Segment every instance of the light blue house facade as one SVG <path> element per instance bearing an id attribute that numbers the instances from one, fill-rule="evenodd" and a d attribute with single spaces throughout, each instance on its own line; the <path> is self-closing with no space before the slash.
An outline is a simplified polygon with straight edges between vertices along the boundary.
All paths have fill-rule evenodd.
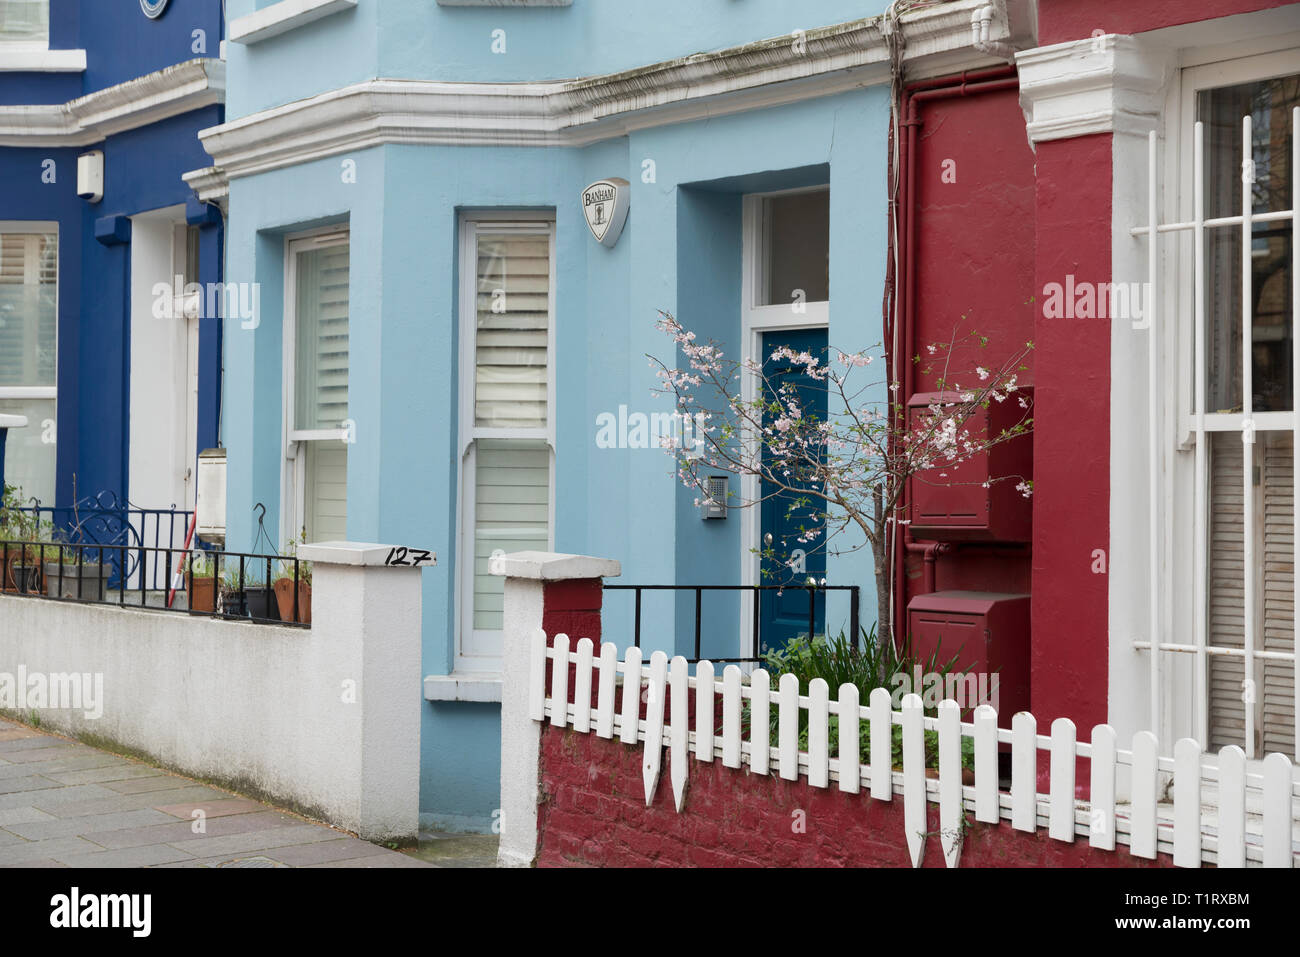
<path id="1" fill-rule="evenodd" d="M 202 134 L 215 165 L 190 179 L 199 196 L 227 207 L 227 280 L 258 284 L 260 309 L 253 321 L 226 322 L 222 440 L 228 455 L 228 548 L 253 547 L 258 502 L 283 545 L 290 539 L 396 542 L 437 552 L 423 579 L 422 824 L 486 830 L 498 806 L 500 585 L 486 570 L 492 552 L 542 549 L 619 559 L 628 585 L 753 584 L 761 579 L 754 548 L 768 533 L 781 534 L 780 516 L 743 508 L 707 521 L 653 437 L 654 413 L 668 413 L 646 354 L 673 360 L 674 346 L 653 324 L 661 309 L 739 357 L 788 342 L 860 350 L 880 343 L 888 235 L 889 68 L 883 1 L 816 0 L 795 11 L 780 0 L 755 0 L 722 8 L 696 1 L 484 4 L 419 0 L 228 0 L 226 123 Z M 909 71 L 931 76 L 994 62 L 969 44 L 971 14 L 980 4 L 964 0 L 904 15 L 901 25 Z M 662 592 L 645 596 L 640 645 L 694 657 L 694 595 Z M 700 654 L 713 659 L 753 655 L 753 609 L 737 595 L 719 595 L 704 606 Z M 630 212 L 616 244 L 598 243 L 584 215 L 584 188 L 604 180 L 626 180 Z M 862 625 L 872 624 L 871 557 L 865 550 L 811 561 L 808 570 L 832 584 L 863 584 Z M 606 597 L 605 639 L 631 643 L 631 596 Z M 815 606 L 816 628 L 848 628 L 848 596 Z M 758 608 L 764 630 L 778 625 L 782 607 Z M 999 5 L 997 31 L 1011 30 Z"/>

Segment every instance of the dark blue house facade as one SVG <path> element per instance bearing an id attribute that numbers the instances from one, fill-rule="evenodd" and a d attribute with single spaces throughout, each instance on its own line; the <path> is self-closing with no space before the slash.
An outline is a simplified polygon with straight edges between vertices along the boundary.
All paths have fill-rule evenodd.
<path id="1" fill-rule="evenodd" d="M 221 381 L 221 322 L 207 308 L 222 280 L 223 228 L 219 209 L 198 202 L 182 175 L 211 165 L 196 134 L 225 118 L 222 0 L 0 0 L 0 415 L 25 416 L 28 425 L 8 431 L 4 481 L 20 488 L 23 499 L 62 508 L 93 498 L 151 509 L 193 508 L 196 452 L 217 444 Z"/>

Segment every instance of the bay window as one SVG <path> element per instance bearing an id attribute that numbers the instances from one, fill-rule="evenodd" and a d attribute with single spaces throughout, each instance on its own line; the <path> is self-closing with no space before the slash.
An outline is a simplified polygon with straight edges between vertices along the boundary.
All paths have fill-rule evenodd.
<path id="1" fill-rule="evenodd" d="M 346 540 L 347 470 L 348 447 L 353 435 L 348 414 L 349 328 L 349 232 L 336 230 L 292 239 L 288 243 L 284 351 L 286 464 L 282 514 L 282 538 L 313 542 Z"/>
<path id="2" fill-rule="evenodd" d="M 493 555 L 525 550 L 549 550 L 552 544 L 554 415 L 553 386 L 554 289 L 553 224 L 550 220 L 467 220 L 461 224 L 461 388 L 460 437 L 461 488 L 457 670 L 496 671 L 500 665 L 504 581 L 489 571 Z"/>
<path id="3" fill-rule="evenodd" d="M 23 499 L 36 498 L 48 506 L 54 502 L 56 453 L 58 257 L 58 231 L 55 223 L 0 222 L 0 413 L 26 416 L 29 425 L 9 432 L 5 460 L 5 482 L 20 487 Z"/>

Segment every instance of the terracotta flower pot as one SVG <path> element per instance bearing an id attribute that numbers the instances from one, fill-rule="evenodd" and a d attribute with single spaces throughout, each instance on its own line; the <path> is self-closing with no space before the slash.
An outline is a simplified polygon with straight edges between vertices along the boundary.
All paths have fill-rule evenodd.
<path id="1" fill-rule="evenodd" d="M 294 619 L 294 597 L 293 580 L 289 578 L 280 578 L 273 583 L 281 621 L 288 622 L 295 621 L 306 624 L 311 624 L 311 583 L 306 581 L 298 581 L 298 617 Z"/>
<path id="2" fill-rule="evenodd" d="M 211 576 L 203 577 L 196 577 L 188 571 L 186 577 L 186 586 L 188 601 L 188 606 L 191 611 L 216 612 L 216 598 L 215 577 Z"/>

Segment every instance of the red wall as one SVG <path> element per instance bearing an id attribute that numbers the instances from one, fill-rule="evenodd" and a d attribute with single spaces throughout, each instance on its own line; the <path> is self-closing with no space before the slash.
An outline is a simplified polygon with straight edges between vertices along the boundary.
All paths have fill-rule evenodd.
<path id="1" fill-rule="evenodd" d="M 1003 362 L 1034 336 L 1034 274 L 1035 218 L 1034 155 L 1029 147 L 1016 89 L 919 102 L 914 215 L 916 231 L 915 352 L 923 357 L 917 372 L 925 370 L 928 343 L 950 343 L 975 332 L 990 339 L 985 349 L 970 348 L 956 354 L 951 368 L 967 370 Z M 935 590 L 957 589 L 1020 593 L 1031 591 L 1028 550 L 961 546 L 937 558 Z M 907 601 L 924 590 L 922 557 L 915 553 L 907 556 Z M 943 368 L 935 366 L 932 375 L 917 374 L 912 392 L 933 392 Z M 1030 386 L 1036 381 L 1032 354 L 1019 382 Z"/>
<path id="2" fill-rule="evenodd" d="M 1295 4 L 1295 0 L 1038 0 L 1039 44 L 1043 46 L 1092 36 L 1094 30 L 1117 34 L 1132 34 L 1176 25 Z"/>
<path id="3" fill-rule="evenodd" d="M 640 760 L 643 749 L 547 725 L 542 730 L 538 866 L 804 866 L 909 867 L 901 797 L 885 802 L 796 782 L 692 760 L 686 802 L 681 814 L 675 811 L 666 763 L 651 807 L 644 806 Z M 1116 852 L 1094 850 L 1084 838 L 1068 843 L 1050 840 L 1044 830 L 1032 835 L 1004 824 L 973 824 L 965 837 L 961 867 L 1125 867 L 1172 866 L 1167 854 L 1152 861 L 1132 858 L 1123 846 Z M 936 806 L 931 804 L 924 867 L 944 867 Z M 798 810 L 804 812 L 802 834 L 793 828 Z"/>
<path id="4" fill-rule="evenodd" d="M 1046 319 L 1036 310 L 1035 476 L 1033 549 L 1031 709 L 1042 729 L 1058 716 L 1069 717 L 1082 729 L 1107 721 L 1108 575 L 1092 573 L 1094 549 L 1109 550 L 1110 347 L 1111 323 L 1105 319 Z M 1067 275 L 1096 283 L 1109 281 L 1111 258 L 1112 137 L 1108 133 L 1038 144 L 1037 154 L 1036 287 L 1039 293 L 1049 281 L 1064 283 Z"/>

